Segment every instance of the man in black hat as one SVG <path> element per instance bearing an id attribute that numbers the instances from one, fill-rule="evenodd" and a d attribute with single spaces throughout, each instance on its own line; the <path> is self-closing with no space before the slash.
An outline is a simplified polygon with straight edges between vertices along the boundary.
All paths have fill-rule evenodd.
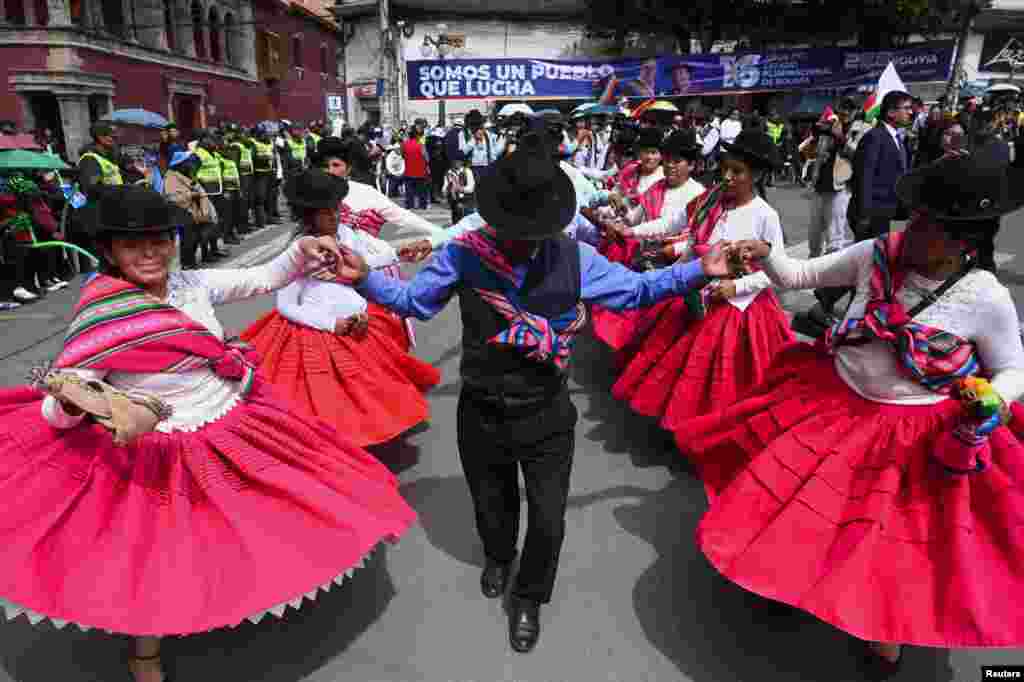
<path id="1" fill-rule="evenodd" d="M 359 256 L 347 252 L 343 257 L 342 277 L 357 283 L 362 294 L 404 316 L 431 319 L 458 293 L 463 326 L 462 390 L 458 413 L 458 440 L 461 459 L 474 503 L 477 525 L 487 559 L 480 581 L 483 595 L 493 599 L 504 594 L 517 550 L 519 503 L 518 470 L 522 469 L 527 492 L 529 524 L 510 607 L 510 645 L 518 652 L 530 652 L 539 640 L 539 606 L 551 600 L 563 538 L 577 415 L 566 388 L 574 338 L 586 326 L 586 301 L 618 310 L 646 306 L 702 285 L 708 277 L 727 277 L 731 268 L 718 247 L 701 260 L 640 274 L 610 263 L 593 249 L 561 234 L 578 209 L 572 183 L 552 159 L 551 143 L 540 133 L 525 134 L 517 151 L 499 162 L 482 180 L 477 192 L 479 211 L 489 225 L 464 235 L 445 246 L 410 282 L 370 274 Z"/>
<path id="2" fill-rule="evenodd" d="M 479 110 L 474 109 L 467 114 L 465 120 L 465 130 L 460 139 L 460 151 L 468 157 L 477 182 L 488 167 L 500 158 L 505 150 L 505 140 L 485 128 L 485 119 Z"/>

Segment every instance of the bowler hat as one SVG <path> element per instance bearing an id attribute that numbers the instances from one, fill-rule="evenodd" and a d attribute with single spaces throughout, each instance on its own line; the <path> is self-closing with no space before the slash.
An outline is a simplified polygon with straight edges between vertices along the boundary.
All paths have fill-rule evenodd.
<path id="1" fill-rule="evenodd" d="M 470 128 L 481 127 L 484 123 L 484 118 L 479 110 L 474 109 L 474 110 L 469 111 L 465 118 L 466 126 Z"/>
<path id="2" fill-rule="evenodd" d="M 188 212 L 170 203 L 160 194 L 147 186 L 140 185 L 107 186 L 96 201 L 91 202 L 82 209 L 86 229 L 94 236 L 104 233 L 117 232 L 140 233 L 162 232 L 190 224 L 192 220 Z"/>
<path id="3" fill-rule="evenodd" d="M 939 221 L 981 221 L 994 219 L 1024 207 L 1024 170 L 1018 162 L 1008 164 L 1004 153 L 994 144 L 990 144 L 969 155 L 943 160 L 920 168 L 902 177 L 896 185 L 896 193 L 906 208 L 923 210 Z"/>
<path id="4" fill-rule="evenodd" d="M 728 154 L 739 157 L 755 167 L 763 169 L 774 169 L 780 164 L 778 150 L 767 134 L 757 129 L 748 128 L 740 133 L 732 143 L 722 143 L 723 147 Z"/>
<path id="5" fill-rule="evenodd" d="M 347 195 L 349 187 L 347 180 L 316 169 L 312 169 L 292 177 L 285 186 L 285 194 L 288 202 L 301 208 L 336 208 L 341 200 Z"/>
<path id="6" fill-rule="evenodd" d="M 662 147 L 664 136 L 660 128 L 643 128 L 638 131 L 635 141 L 633 143 L 634 149 L 650 148 L 659 149 Z"/>
<path id="7" fill-rule="evenodd" d="M 348 161 L 352 150 L 348 141 L 337 137 L 324 137 L 318 143 L 316 149 L 316 155 L 321 160 L 327 157 L 333 157 Z"/>
<path id="8" fill-rule="evenodd" d="M 503 238 L 523 240 L 539 240 L 558 235 L 572 220 L 577 207 L 575 191 L 571 180 L 550 156 L 550 148 L 541 135 L 531 132 L 521 138 L 517 150 L 494 165 L 493 169 L 480 180 L 476 194 L 480 216 Z"/>
<path id="9" fill-rule="evenodd" d="M 669 137 L 665 139 L 661 146 L 661 151 L 663 155 L 695 161 L 698 157 L 700 152 L 700 147 L 697 145 L 695 131 L 691 130 L 673 132 Z"/>

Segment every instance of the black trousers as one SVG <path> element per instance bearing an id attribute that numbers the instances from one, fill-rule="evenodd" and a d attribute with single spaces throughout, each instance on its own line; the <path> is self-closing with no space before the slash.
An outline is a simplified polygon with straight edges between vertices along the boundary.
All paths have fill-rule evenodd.
<path id="1" fill-rule="evenodd" d="M 281 183 L 274 174 L 268 183 L 268 188 L 265 205 L 265 209 L 268 219 L 280 219 L 279 198 L 279 191 Z"/>
<path id="2" fill-rule="evenodd" d="M 253 175 L 252 192 L 252 200 L 255 224 L 258 228 L 262 228 L 266 226 L 268 216 L 267 201 L 272 178 L 270 173 L 257 173 Z"/>
<path id="3" fill-rule="evenodd" d="M 458 443 L 462 465 L 473 501 L 477 527 L 487 557 L 497 562 L 509 562 L 515 558 L 518 538 L 520 510 L 519 470 L 522 470 L 527 500 L 528 525 L 516 583 L 512 591 L 517 597 L 548 603 L 552 595 L 560 553 L 565 534 L 565 514 L 569 490 L 574 447 L 574 430 L 578 413 L 564 388 L 545 404 L 528 409 L 512 408 L 493 397 L 464 390 L 460 396 L 457 419 Z"/>
<path id="4" fill-rule="evenodd" d="M 250 211 L 253 179 L 253 175 L 240 175 L 241 189 L 236 195 L 236 199 L 234 209 L 234 223 L 236 228 L 244 228 L 250 225 Z"/>

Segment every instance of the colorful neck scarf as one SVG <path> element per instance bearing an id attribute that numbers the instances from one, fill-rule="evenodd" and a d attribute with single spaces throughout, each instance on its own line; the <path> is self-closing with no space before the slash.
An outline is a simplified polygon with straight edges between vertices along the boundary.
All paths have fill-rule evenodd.
<path id="1" fill-rule="evenodd" d="M 353 211 L 343 200 L 339 206 L 339 224 L 345 225 L 353 229 L 358 229 L 366 232 L 375 237 L 379 237 L 382 227 L 387 221 L 377 209 L 366 209 L 357 211 Z"/>
<path id="2" fill-rule="evenodd" d="M 711 248 L 709 242 L 716 226 L 725 216 L 731 206 L 727 206 L 724 197 L 724 189 L 722 184 L 716 184 L 688 204 L 687 211 L 691 245 L 695 254 L 699 257 L 705 255 Z"/>
<path id="3" fill-rule="evenodd" d="M 572 347 L 577 336 L 586 324 L 587 316 L 585 304 L 577 303 L 573 318 L 567 322 L 560 320 L 553 320 L 524 311 L 516 302 L 515 291 L 521 288 L 525 279 L 525 267 L 522 274 L 517 274 L 513 265 L 499 247 L 497 234 L 491 226 L 486 225 L 478 230 L 465 233 L 454 240 L 458 244 L 472 251 L 486 269 L 508 284 L 511 290 L 502 291 L 479 288 L 474 288 L 475 293 L 509 323 L 508 328 L 488 339 L 488 343 L 513 347 L 523 351 L 526 357 L 541 362 L 550 362 L 563 372 L 567 369 Z"/>
<path id="4" fill-rule="evenodd" d="M 644 211 L 645 220 L 653 220 L 660 217 L 663 209 L 666 195 L 669 188 L 667 181 L 663 178 L 653 184 L 650 188 L 639 197 L 639 202 Z"/>
<path id="5" fill-rule="evenodd" d="M 898 357 L 900 367 L 908 377 L 935 392 L 949 395 L 958 379 L 979 374 L 980 365 L 975 346 L 968 340 L 951 333 L 912 321 L 903 305 L 898 302 L 895 295 L 902 288 L 907 272 L 901 261 L 904 233 L 893 233 L 875 240 L 869 300 L 864 317 L 838 323 L 818 341 L 826 351 L 833 353 L 844 343 L 852 343 L 862 339 L 880 339 L 888 342 Z"/>
<path id="6" fill-rule="evenodd" d="M 89 282 L 83 289 L 61 353 L 53 364 L 56 369 L 75 368 L 136 373 L 180 373 L 208 368 L 223 378 L 242 382 L 244 394 L 251 388 L 259 358 L 252 348 L 239 342 L 223 342 L 205 327 L 171 305 L 164 304 L 129 282 L 101 274 Z"/>

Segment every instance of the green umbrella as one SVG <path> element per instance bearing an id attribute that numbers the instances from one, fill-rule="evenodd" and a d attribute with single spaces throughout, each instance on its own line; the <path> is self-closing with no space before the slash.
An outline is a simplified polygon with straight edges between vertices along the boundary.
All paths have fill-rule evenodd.
<path id="1" fill-rule="evenodd" d="M 0 170 L 66 170 L 70 167 L 58 157 L 52 154 L 22 150 L 0 151 Z"/>

